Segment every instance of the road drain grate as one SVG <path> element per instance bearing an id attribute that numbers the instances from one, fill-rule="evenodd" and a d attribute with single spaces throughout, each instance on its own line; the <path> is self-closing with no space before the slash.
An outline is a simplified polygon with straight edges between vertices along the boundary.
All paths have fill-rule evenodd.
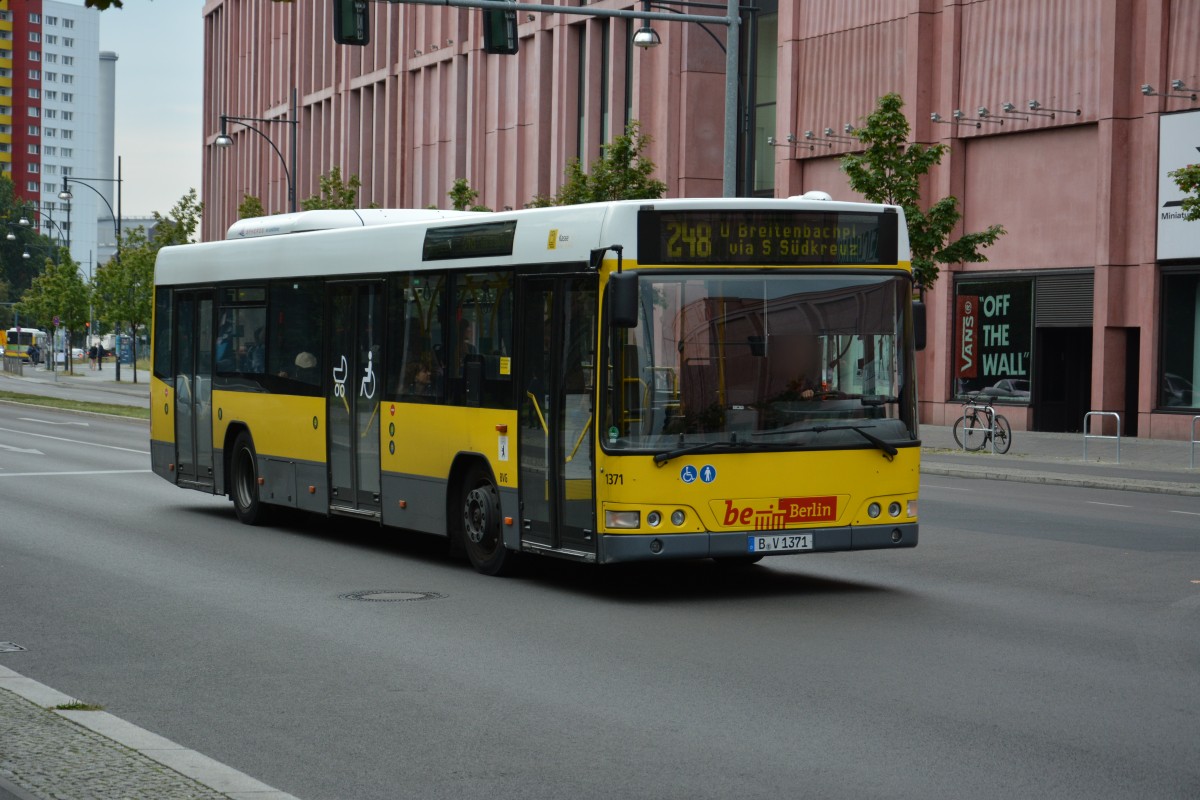
<path id="1" fill-rule="evenodd" d="M 341 599 L 346 599 L 370 602 L 402 602 L 445 598 L 445 595 L 435 592 L 399 590 L 366 590 L 339 595 Z"/>
<path id="2" fill-rule="evenodd" d="M 0 652 L 18 652 L 25 651 L 27 649 L 13 642 L 4 641 L 0 641 Z"/>

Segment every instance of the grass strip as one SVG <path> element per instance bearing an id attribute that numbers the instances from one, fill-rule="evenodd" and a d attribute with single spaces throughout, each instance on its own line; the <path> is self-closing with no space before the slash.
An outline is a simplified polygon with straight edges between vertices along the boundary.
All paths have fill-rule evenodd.
<path id="1" fill-rule="evenodd" d="M 25 394 L 5 391 L 0 391 L 0 400 L 28 405 L 53 408 L 72 411 L 83 411 L 138 419 L 149 420 L 151 411 L 147 408 L 112 404 L 80 401 Z"/>

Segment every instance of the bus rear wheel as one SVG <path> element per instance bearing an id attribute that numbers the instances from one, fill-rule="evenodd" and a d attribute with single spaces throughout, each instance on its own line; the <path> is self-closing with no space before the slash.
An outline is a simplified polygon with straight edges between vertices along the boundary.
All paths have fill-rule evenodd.
<path id="1" fill-rule="evenodd" d="M 511 573 L 516 566 L 517 556 L 503 546 L 500 502 L 498 490 L 485 469 L 478 465 L 473 465 L 468 470 L 462 483 L 461 508 L 461 541 L 474 568 L 482 574 L 497 576 Z"/>
<path id="2" fill-rule="evenodd" d="M 231 482 L 230 493 L 238 519 L 243 523 L 250 525 L 260 525 L 266 521 L 267 511 L 260 498 L 258 479 L 256 454 L 252 439 L 248 432 L 242 431 L 235 440 L 230 463 Z"/>

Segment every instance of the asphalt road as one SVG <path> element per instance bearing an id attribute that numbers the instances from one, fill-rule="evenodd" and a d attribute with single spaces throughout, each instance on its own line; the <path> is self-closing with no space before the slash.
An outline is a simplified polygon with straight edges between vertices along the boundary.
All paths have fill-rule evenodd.
<path id="1" fill-rule="evenodd" d="M 9 406 L 0 422 L 0 636 L 28 649 L 0 655 L 0 663 L 303 798 L 727 798 L 1196 797 L 1200 785 L 1200 499 L 932 477 L 923 483 L 921 545 L 910 551 L 785 557 L 732 573 L 707 562 L 598 569 L 538 560 L 519 579 L 488 579 L 442 556 L 441 542 L 333 520 L 293 520 L 273 529 L 240 526 L 228 501 L 174 488 L 148 472 L 147 424 Z"/>

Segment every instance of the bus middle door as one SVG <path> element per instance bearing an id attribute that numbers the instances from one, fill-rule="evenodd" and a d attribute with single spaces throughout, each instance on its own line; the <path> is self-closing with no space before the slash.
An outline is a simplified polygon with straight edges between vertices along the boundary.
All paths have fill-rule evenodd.
<path id="1" fill-rule="evenodd" d="M 571 275 L 522 277 L 521 346 L 519 365 L 519 475 L 522 540 L 535 547 L 548 548 L 586 559 L 595 556 L 594 489 L 594 416 L 593 411 L 596 328 L 597 280 L 594 272 Z"/>
<path id="2" fill-rule="evenodd" d="M 213 299 L 210 291 L 198 292 L 181 292 L 176 294 L 174 316 L 175 324 L 174 335 L 176 359 L 175 370 L 175 407 L 176 479 L 178 484 L 215 492 L 212 411 L 213 339 Z"/>
<path id="3" fill-rule="evenodd" d="M 378 518 L 381 511 L 380 488 L 381 459 L 379 410 L 383 394 L 384 365 L 382 348 L 384 325 L 383 309 L 385 284 L 381 281 L 329 284 L 328 318 L 331 322 L 328 364 L 331 370 L 326 379 L 328 448 L 332 511 Z"/>

